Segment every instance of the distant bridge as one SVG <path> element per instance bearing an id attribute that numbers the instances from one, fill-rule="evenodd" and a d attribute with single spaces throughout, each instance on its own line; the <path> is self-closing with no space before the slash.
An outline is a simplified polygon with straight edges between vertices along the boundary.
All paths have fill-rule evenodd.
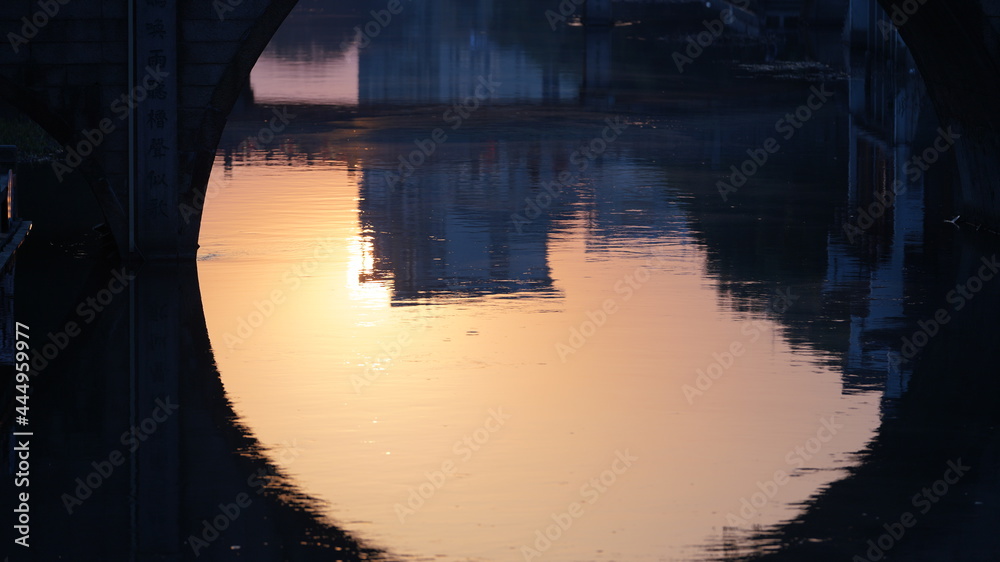
<path id="1" fill-rule="evenodd" d="M 205 192 L 225 122 L 257 59 L 298 0 L 7 0 L 0 5 L 0 28 L 6 40 L 0 51 L 0 97 L 33 119 L 69 150 L 55 166 L 57 177 L 79 170 L 87 179 L 122 255 L 147 259 L 194 259 Z M 975 223 L 1000 228 L 1000 136 L 1000 110 L 994 102 L 1000 87 L 1000 0 L 877 0 L 892 17 L 919 65 L 943 127 L 951 127 L 960 137 L 956 149 L 961 177 L 956 192 L 959 213 Z M 590 21 L 604 17 L 611 0 L 590 0 Z M 857 15 L 877 10 L 874 0 L 852 0 L 849 9 Z M 884 33 L 873 17 L 868 33 Z"/>

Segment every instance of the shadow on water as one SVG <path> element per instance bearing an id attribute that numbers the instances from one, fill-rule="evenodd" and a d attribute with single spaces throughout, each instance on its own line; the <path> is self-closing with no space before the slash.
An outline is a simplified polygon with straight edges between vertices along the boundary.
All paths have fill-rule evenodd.
<path id="1" fill-rule="evenodd" d="M 907 270 L 929 283 L 925 301 L 910 306 L 905 337 L 921 350 L 904 368 L 913 370 L 904 395 L 883 402 L 892 409 L 884 417 L 877 436 L 858 456 L 847 477 L 830 485 L 803 505 L 804 513 L 783 526 L 759 531 L 751 536 L 727 535 L 714 548 L 721 559 L 804 560 L 994 560 L 1000 544 L 994 531 L 1000 521 L 996 506 L 1000 500 L 996 486 L 1000 465 L 996 439 L 998 419 L 995 403 L 1000 397 L 1000 383 L 995 375 L 999 346 L 995 312 L 1000 304 L 1000 286 L 980 275 L 994 273 L 983 265 L 997 260 L 995 240 L 964 230 L 933 226 L 924 242 L 937 250 L 907 261 Z M 935 318 L 948 318 L 938 330 L 934 328 Z M 904 349 L 905 343 L 897 337 L 897 349 Z"/>
<path id="2" fill-rule="evenodd" d="M 949 188 L 953 165 L 950 154 L 933 155 L 929 148 L 942 134 L 925 114 L 928 123 L 919 124 L 922 86 L 913 74 L 913 63 L 899 45 L 881 43 L 864 52 L 850 51 L 849 139 L 850 185 L 844 224 L 859 225 L 866 232 L 844 230 L 831 234 L 827 250 L 828 270 L 823 281 L 828 304 L 838 305 L 847 321 L 832 332 L 807 320 L 784 319 L 794 333 L 841 354 L 846 392 L 868 388 L 882 390 L 882 423 L 876 436 L 856 457 L 845 478 L 831 484 L 800 505 L 802 514 L 778 526 L 749 530 L 730 526 L 710 548 L 722 560 L 995 560 L 1000 547 L 997 535 L 1000 465 L 997 435 L 1000 383 L 995 375 L 998 356 L 997 308 L 1000 304 L 996 237 L 952 218 Z M 888 209 L 878 202 L 894 191 L 900 194 Z M 939 159 L 946 163 L 935 167 L 926 164 Z"/>
<path id="3" fill-rule="evenodd" d="M 286 469 L 303 449 L 295 442 L 264 450 L 239 421 L 221 383 L 208 339 L 195 263 L 169 266 L 142 265 L 137 271 L 84 256 L 99 253 L 98 240 L 64 246 L 50 239 L 44 226 L 19 250 L 16 276 L 17 320 L 30 326 L 34 372 L 28 427 L 16 427 L 12 384 L 3 390 L 4 462 L 11 477 L 4 479 L 4 498 L 30 491 L 30 548 L 26 560 L 346 560 L 381 559 L 380 552 L 357 541 L 317 514 L 316 503 L 286 476 Z M 25 439 L 10 432 L 31 430 L 29 488 L 14 488 L 17 454 L 14 448 Z M 6 524 L 0 534 L 5 550 L 19 534 Z"/>

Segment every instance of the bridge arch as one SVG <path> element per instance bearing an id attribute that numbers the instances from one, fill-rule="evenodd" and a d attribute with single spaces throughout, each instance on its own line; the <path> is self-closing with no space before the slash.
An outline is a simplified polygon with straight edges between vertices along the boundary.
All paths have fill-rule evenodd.
<path id="1" fill-rule="evenodd" d="M 997 94 L 1000 90 L 1000 3 L 996 0 L 877 0 L 911 52 L 923 78 L 941 126 L 957 133 L 956 155 L 958 166 L 958 180 L 953 190 L 956 208 L 963 219 L 975 225 L 997 230 L 1000 223 L 1000 110 Z"/>
<path id="2" fill-rule="evenodd" d="M 298 0 L 233 0 L 162 2 L 106 0 L 79 2 L 43 0 L 8 2 L 0 4 L 0 98 L 35 121 L 65 148 L 94 139 L 92 155 L 52 163 L 58 174 L 81 173 L 87 178 L 122 257 L 151 259 L 194 259 L 202 207 L 196 204 L 209 179 L 216 149 L 228 116 L 259 56 Z M 155 154 L 162 167 L 152 167 L 149 155 L 154 148 L 142 142 L 156 136 Z M 144 91 L 137 90 L 149 74 L 165 77 Z M 179 207 L 188 204 L 197 214 L 181 221 Z M 155 179 L 155 190 L 146 184 Z"/>
<path id="3" fill-rule="evenodd" d="M 161 63 L 167 75 L 162 90 L 168 125 L 166 132 L 148 130 L 145 105 L 138 103 L 128 124 L 112 121 L 114 128 L 77 169 L 86 176 L 122 255 L 150 259 L 193 259 L 196 253 L 204 195 L 223 128 L 254 64 L 298 0 L 181 0 L 176 3 L 109 0 L 64 3 L 60 0 L 22 1 L 0 4 L 0 32 L 6 32 L 0 51 L 1 98 L 31 117 L 64 146 L 73 146 L 114 114 L 112 105 L 141 80 L 151 64 Z M 955 204 L 966 220 L 995 228 L 1000 227 L 1000 135 L 1000 109 L 993 102 L 1000 85 L 1000 0 L 878 0 L 913 53 L 943 127 L 952 127 L 960 138 L 956 150 L 960 179 L 954 190 Z M 145 142 L 156 134 L 157 154 L 171 164 L 157 169 L 147 156 Z M 862 7 L 872 0 L 857 0 Z"/>

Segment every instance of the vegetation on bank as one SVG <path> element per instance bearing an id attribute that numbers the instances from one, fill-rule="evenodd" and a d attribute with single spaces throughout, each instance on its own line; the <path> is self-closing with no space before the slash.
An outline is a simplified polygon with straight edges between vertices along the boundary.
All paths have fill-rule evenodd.
<path id="1" fill-rule="evenodd" d="M 37 123 L 23 116 L 0 117 L 0 145 L 16 145 L 18 149 L 18 161 L 27 163 L 52 160 L 62 149 Z"/>

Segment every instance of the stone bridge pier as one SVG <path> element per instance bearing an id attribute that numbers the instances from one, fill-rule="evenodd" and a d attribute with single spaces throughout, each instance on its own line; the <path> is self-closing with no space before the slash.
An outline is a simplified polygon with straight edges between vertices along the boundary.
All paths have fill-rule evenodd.
<path id="1" fill-rule="evenodd" d="M 892 25 L 908 46 L 923 78 L 943 129 L 953 131 L 959 136 L 955 145 L 958 173 L 952 195 L 958 212 L 964 221 L 1000 232 L 1000 105 L 1000 0 L 877 0 L 890 18 Z M 880 34 L 885 35 L 894 31 L 884 24 Z"/>
<path id="2" fill-rule="evenodd" d="M 121 255 L 132 259 L 167 260 L 195 258 L 204 193 L 218 143 L 228 115 L 255 62 L 297 0 L 5 0 L 0 3 L 0 97 L 42 126 L 66 151 L 52 166 L 57 178 L 83 173 L 99 204 Z"/>

